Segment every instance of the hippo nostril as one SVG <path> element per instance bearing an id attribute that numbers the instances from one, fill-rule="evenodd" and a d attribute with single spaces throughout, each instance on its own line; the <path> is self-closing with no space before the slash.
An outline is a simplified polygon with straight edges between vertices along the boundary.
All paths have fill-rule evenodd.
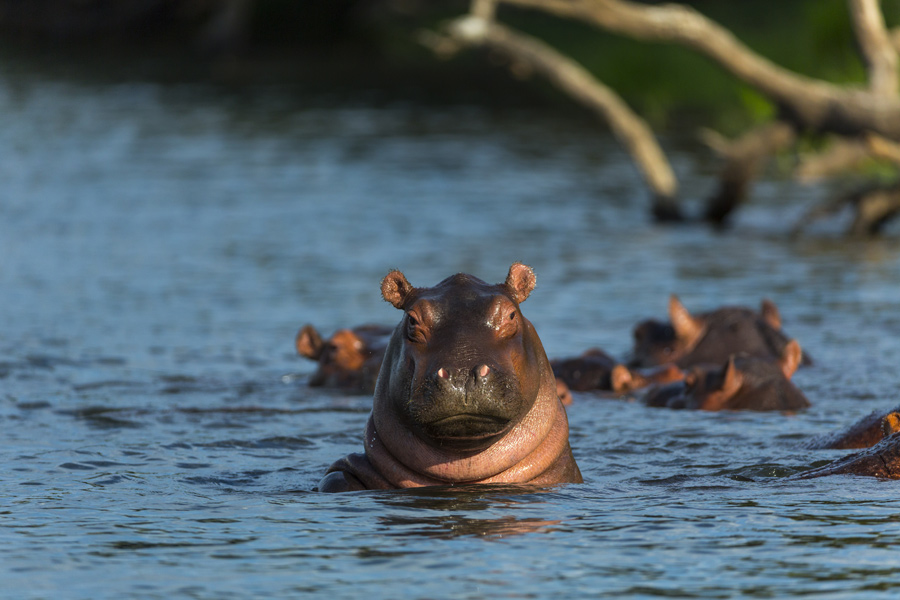
<path id="1" fill-rule="evenodd" d="M 450 376 L 449 372 L 444 368 L 440 368 L 437 373 L 439 377 L 444 379 L 448 379 Z"/>
<path id="2" fill-rule="evenodd" d="M 490 368 L 486 365 L 483 365 L 478 368 L 476 372 L 478 376 L 483 378 L 487 376 L 490 372 Z"/>

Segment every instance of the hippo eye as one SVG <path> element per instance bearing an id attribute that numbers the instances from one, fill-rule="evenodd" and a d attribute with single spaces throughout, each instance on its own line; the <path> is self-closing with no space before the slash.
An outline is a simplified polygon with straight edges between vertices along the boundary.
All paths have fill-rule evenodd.
<path id="1" fill-rule="evenodd" d="M 516 312 L 514 311 L 509 314 L 509 320 L 515 320 L 516 318 Z"/>
<path id="2" fill-rule="evenodd" d="M 413 314 L 408 314 L 407 338 L 414 342 L 421 342 L 425 341 L 425 335 L 418 319 Z"/>

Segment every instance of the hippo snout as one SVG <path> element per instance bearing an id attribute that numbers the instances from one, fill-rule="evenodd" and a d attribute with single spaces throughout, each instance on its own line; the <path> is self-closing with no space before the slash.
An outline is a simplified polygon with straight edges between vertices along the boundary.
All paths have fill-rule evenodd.
<path id="1" fill-rule="evenodd" d="M 475 367 L 459 369 L 452 369 L 445 367 L 441 367 L 435 370 L 430 378 L 435 389 L 450 394 L 456 393 L 464 396 L 464 402 L 468 404 L 467 397 L 471 394 L 490 385 L 495 378 L 495 370 L 486 364 L 481 364 Z"/>

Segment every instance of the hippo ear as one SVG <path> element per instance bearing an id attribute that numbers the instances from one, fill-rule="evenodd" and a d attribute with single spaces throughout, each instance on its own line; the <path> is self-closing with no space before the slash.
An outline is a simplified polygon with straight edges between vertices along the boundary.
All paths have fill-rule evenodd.
<path id="1" fill-rule="evenodd" d="M 802 350 L 799 344 L 796 340 L 791 340 L 782 351 L 782 355 L 778 361 L 786 378 L 790 379 L 797 369 L 802 359 Z"/>
<path id="2" fill-rule="evenodd" d="M 530 266 L 517 262 L 511 265 L 505 283 L 513 299 L 517 303 L 521 303 L 525 301 L 536 285 L 536 277 Z"/>
<path id="3" fill-rule="evenodd" d="M 900 413 L 896 412 L 891 412 L 883 417 L 881 424 L 884 437 L 887 437 L 900 431 Z"/>
<path id="4" fill-rule="evenodd" d="M 624 364 L 616 364 L 613 368 L 610 374 L 611 383 L 611 387 L 614 392 L 626 392 L 640 386 L 635 384 L 634 375 Z"/>
<path id="5" fill-rule="evenodd" d="M 383 279 L 381 285 L 381 292 L 384 300 L 390 303 L 396 308 L 403 309 L 405 299 L 414 288 L 407 280 L 402 272 L 398 270 L 391 270 Z"/>
<path id="6" fill-rule="evenodd" d="M 763 299 L 761 303 L 761 314 L 763 321 L 770 325 L 774 329 L 779 330 L 781 329 L 782 323 L 780 313 L 775 303 L 768 299 Z"/>
<path id="7" fill-rule="evenodd" d="M 721 391 L 724 399 L 727 400 L 734 396 L 739 390 L 743 383 L 743 376 L 736 366 L 734 360 L 734 355 L 730 356 L 726 366 Z"/>
<path id="8" fill-rule="evenodd" d="M 698 340 L 702 334 L 703 330 L 703 324 L 697 319 L 690 314 L 677 297 L 673 294 L 670 298 L 669 305 L 669 317 L 677 338 L 689 346 Z"/>
<path id="9" fill-rule="evenodd" d="M 295 339 L 295 346 L 298 354 L 312 360 L 318 360 L 322 353 L 324 347 L 324 343 L 318 331 L 311 325 L 307 323 L 298 333 Z"/>

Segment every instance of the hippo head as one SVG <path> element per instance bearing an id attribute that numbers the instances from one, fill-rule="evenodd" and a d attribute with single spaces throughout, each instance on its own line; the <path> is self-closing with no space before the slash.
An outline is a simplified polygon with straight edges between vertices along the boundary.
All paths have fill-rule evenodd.
<path id="1" fill-rule="evenodd" d="M 351 378 L 362 369 L 369 352 L 363 339 L 353 331 L 348 329 L 337 330 L 326 342 L 312 325 L 305 325 L 296 336 L 295 343 L 299 355 L 318 362 L 318 368 L 309 381 L 311 386 L 335 385 L 344 380 Z"/>
<path id="2" fill-rule="evenodd" d="M 505 283 L 492 285 L 466 274 L 457 274 L 430 288 L 414 288 L 400 271 L 391 271 L 382 282 L 382 297 L 405 313 L 391 339 L 376 389 L 376 401 L 408 430 L 432 446 L 464 451 L 478 451 L 497 441 L 529 412 L 549 371 L 546 355 L 530 322 L 523 317 L 519 307 L 534 288 L 536 279 L 531 267 L 516 262 L 511 266 Z"/>
<path id="3" fill-rule="evenodd" d="M 789 381 L 800 363 L 802 350 L 796 340 L 791 340 L 785 347 L 781 357 L 775 360 L 746 355 L 731 356 L 724 366 L 701 365 L 693 367 L 685 378 L 684 407 L 713 411 L 727 409 L 772 410 L 791 410 L 808 407 L 808 401 Z"/>
<path id="4" fill-rule="evenodd" d="M 363 325 L 349 329 L 339 329 L 326 341 L 312 325 L 305 325 L 298 333 L 295 339 L 296 348 L 299 355 L 317 362 L 318 366 L 316 372 L 309 378 L 309 385 L 334 387 L 372 392 L 388 339 L 393 329 L 378 325 Z"/>
<path id="5" fill-rule="evenodd" d="M 744 307 L 724 307 L 711 312 L 697 315 L 692 315 L 676 296 L 671 295 L 668 308 L 669 321 L 646 320 L 637 325 L 634 331 L 634 347 L 632 360 L 628 364 L 632 367 L 647 367 L 669 363 L 677 363 L 681 366 L 689 366 L 709 362 L 718 362 L 719 358 L 734 353 L 744 352 L 758 356 L 777 356 L 789 340 L 780 332 L 781 318 L 777 306 L 767 298 L 762 301 L 759 312 Z"/>

